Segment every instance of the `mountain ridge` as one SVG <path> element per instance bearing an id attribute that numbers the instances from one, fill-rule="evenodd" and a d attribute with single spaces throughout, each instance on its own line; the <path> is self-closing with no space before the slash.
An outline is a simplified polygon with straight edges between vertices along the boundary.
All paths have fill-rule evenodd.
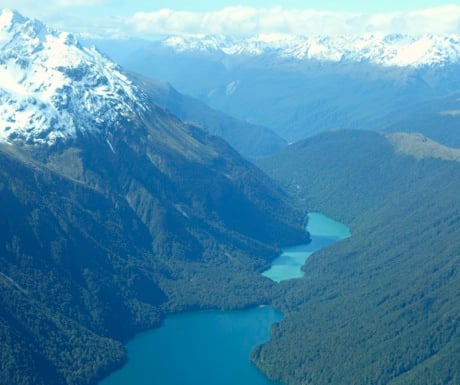
<path id="1" fill-rule="evenodd" d="M 259 274 L 279 252 L 279 245 L 309 240 L 303 227 L 304 215 L 274 182 L 222 139 L 193 124 L 185 123 L 163 108 L 157 106 L 137 82 L 97 50 L 84 48 L 70 35 L 50 30 L 42 24 L 11 11 L 1 11 L 0 65 L 5 74 L 18 76 L 0 77 L 0 137 L 0 340 L 0 384 L 92 385 L 127 359 L 122 342 L 136 333 L 159 325 L 166 314 L 193 309 L 227 308 L 234 309 L 268 303 L 273 283 Z"/>
<path id="2" fill-rule="evenodd" d="M 460 60 L 460 35 L 451 34 L 441 35 L 428 34 L 422 35 L 369 33 L 359 36 L 304 36 L 284 34 L 265 34 L 244 38 L 232 38 L 227 36 L 211 35 L 170 36 L 160 41 L 162 45 L 173 49 L 179 52 L 207 52 L 211 54 L 222 54 L 230 56 L 251 56 L 270 55 L 279 59 L 295 59 L 301 61 L 312 60 L 330 62 L 367 62 L 384 66 L 411 67 L 420 67 L 434 65 L 443 65 L 455 63 Z"/>
<path id="3" fill-rule="evenodd" d="M 173 88 L 125 71 L 94 48 L 83 46 L 75 36 L 49 28 L 39 21 L 26 18 L 16 11 L 2 10 L 0 16 L 0 141 L 21 141 L 29 143 L 46 143 L 50 144 L 88 134 L 106 136 L 107 146 L 112 147 L 112 136 L 123 121 L 134 120 L 153 103 L 170 110 L 181 118 L 201 124 L 209 131 L 225 138 L 247 157 L 260 157 L 272 153 L 287 143 L 267 128 L 246 123 L 209 108 L 205 104 L 177 92 Z M 243 140 L 241 132 L 246 132 L 252 138 Z"/>
<path id="4" fill-rule="evenodd" d="M 178 50 L 162 41 L 145 42 L 130 49 L 126 42 L 108 41 L 101 42 L 101 48 L 110 56 L 115 55 L 126 68 L 147 76 L 168 81 L 182 93 L 191 95 L 216 109 L 242 120 L 269 128 L 290 143 L 329 129 L 382 129 L 391 124 L 394 117 L 404 116 L 405 112 L 416 109 L 424 103 L 429 105 L 430 101 L 442 98 L 457 91 L 460 85 L 458 54 L 458 38 L 446 36 L 440 38 L 446 45 L 445 57 L 453 60 L 442 59 L 439 63 L 416 66 L 385 66 L 366 59 L 348 60 L 338 57 L 336 61 L 298 58 L 285 54 L 284 42 L 266 43 L 256 40 L 249 45 L 255 47 L 256 54 L 225 53 L 211 36 L 208 43 L 206 35 L 201 42 L 201 37 L 189 37 L 191 44 L 199 44 L 197 49 Z M 391 49 L 391 44 L 400 44 L 400 51 L 405 53 L 404 36 L 396 36 L 393 43 L 389 38 L 387 53 L 396 57 L 399 51 Z M 365 44 L 360 48 L 367 57 L 380 50 L 379 44 L 368 51 Z M 302 48 L 302 42 L 295 39 L 289 44 Z M 222 37 L 222 41 L 231 47 L 235 43 Z M 439 37 L 424 37 L 431 44 Z M 187 37 L 180 37 L 176 43 L 187 42 Z M 436 49 L 426 51 L 429 59 Z M 382 47 L 382 55 L 386 52 Z M 413 57 L 409 50 L 408 55 Z M 202 44 L 205 48 L 200 50 Z"/>
<path id="5" fill-rule="evenodd" d="M 223 138 L 239 152 L 246 157 L 251 159 L 258 158 L 270 155 L 285 146 L 287 142 L 265 126 L 256 125 L 237 119 L 218 110 L 213 109 L 201 101 L 197 99 L 179 92 L 169 83 L 151 79 L 135 73 L 130 73 L 130 76 L 138 82 L 154 103 L 166 109 L 184 121 L 193 123 L 198 125 L 210 132 Z"/>
<path id="6" fill-rule="evenodd" d="M 44 143 L 53 144 L 57 141 L 74 138 L 79 134 L 101 132 L 107 136 L 115 128 L 120 120 L 129 120 L 137 113 L 146 109 L 145 97 L 122 72 L 121 68 L 93 48 L 83 47 L 73 35 L 51 29 L 39 21 L 26 18 L 17 12 L 4 9 L 0 15 L 0 101 L 1 105 L 0 116 L 0 140 L 10 142 L 18 140 L 30 143 Z"/>

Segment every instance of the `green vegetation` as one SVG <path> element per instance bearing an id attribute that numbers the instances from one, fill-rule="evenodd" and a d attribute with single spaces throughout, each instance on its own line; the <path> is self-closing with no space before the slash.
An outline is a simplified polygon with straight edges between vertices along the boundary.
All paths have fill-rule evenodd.
<path id="1" fill-rule="evenodd" d="M 454 147 L 460 147 L 459 122 L 460 117 L 459 114 L 460 107 L 458 91 L 443 97 L 430 100 L 413 107 L 400 111 L 396 114 L 391 115 L 391 119 L 388 119 L 382 126 L 387 132 L 411 132 L 420 133 L 444 145 Z"/>
<path id="2" fill-rule="evenodd" d="M 105 138 L 80 137 L 70 144 L 59 144 L 54 147 L 0 145 L 0 384 L 92 384 L 126 360 L 122 342 L 141 330 L 159 325 L 166 314 L 186 310 L 215 308 L 236 309 L 270 302 L 285 313 L 285 320 L 273 327 L 273 340 L 253 351 L 253 361 L 270 376 L 287 384 L 454 385 L 460 383 L 460 277 L 457 269 L 460 263 L 460 166 L 456 151 L 413 136 L 387 136 L 365 131 L 331 131 L 291 146 L 259 164 L 291 193 L 291 199 L 256 167 L 245 160 L 220 139 L 193 125 L 183 124 L 163 110 L 153 108 L 150 114 L 122 123 L 108 145 Z M 350 225 L 353 236 L 317 253 L 306 262 L 304 278 L 275 284 L 259 274 L 284 245 L 306 242 L 307 238 L 302 229 L 304 212 L 319 211 Z"/>
<path id="3" fill-rule="evenodd" d="M 90 384 L 94 378 L 102 376 L 109 370 L 116 368 L 124 360 L 124 351 L 121 343 L 97 335 L 56 311 L 51 311 L 33 298 L 31 294 L 20 287 L 8 277 L 2 274 L 0 278 L 0 333 L 2 344 L 0 366 L 1 382 L 7 384 Z"/>
<path id="4" fill-rule="evenodd" d="M 294 145 L 262 163 L 263 168 L 301 198 L 307 198 L 304 205 L 310 210 L 321 210 L 352 225 L 352 237 L 319 252 L 306 261 L 305 278 L 281 283 L 274 304 L 285 313 L 285 319 L 273 328 L 272 340 L 252 353 L 255 363 L 271 377 L 287 384 L 385 384 L 452 385 L 460 383 L 460 277 L 458 268 L 460 264 L 460 166 L 457 162 L 428 158 L 418 159 L 396 153 L 388 141 L 378 133 L 339 131 L 327 133 Z"/>
<path id="5" fill-rule="evenodd" d="M 223 141 L 194 126 L 184 124 L 162 110 L 153 109 L 152 113 L 120 126 L 109 147 L 103 137 L 81 137 L 72 142 L 51 147 L 8 145 L 0 145 L 0 383 L 12 385 L 27 384 L 92 384 L 126 360 L 122 342 L 137 332 L 159 325 L 165 314 L 176 311 L 205 308 L 241 308 L 269 302 L 272 282 L 259 274 L 278 253 L 277 244 L 305 242 L 301 213 L 292 208 L 286 195 L 255 167 L 243 159 Z"/>

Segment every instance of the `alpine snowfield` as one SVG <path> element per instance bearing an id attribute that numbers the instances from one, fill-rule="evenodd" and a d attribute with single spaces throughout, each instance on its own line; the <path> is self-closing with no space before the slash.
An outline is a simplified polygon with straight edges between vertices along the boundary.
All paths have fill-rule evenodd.
<path id="1" fill-rule="evenodd" d="M 301 36 L 277 34 L 267 34 L 244 39 L 235 39 L 224 36 L 172 36 L 164 40 L 163 44 L 180 52 L 189 51 L 206 51 L 213 52 L 220 51 L 228 56 L 241 55 L 256 56 L 264 54 L 271 54 L 275 57 L 302 60 L 313 60 L 335 62 L 347 61 L 352 62 L 368 62 L 385 66 L 408 66 L 417 67 L 429 65 L 442 65 L 454 63 L 460 61 L 460 35 L 429 35 L 413 36 L 398 34 L 366 34 L 358 37 L 346 36 L 335 37 L 325 36 Z"/>
<path id="2" fill-rule="evenodd" d="M 75 137 L 79 133 L 100 133 L 107 135 L 123 119 L 130 119 L 135 113 L 136 109 L 142 109 L 142 94 L 121 71 L 119 67 L 93 48 L 82 47 L 74 36 L 49 29 L 39 21 L 26 18 L 12 10 L 0 10 L 0 141 L 7 142 L 23 141 L 30 144 L 43 143 L 52 144 L 59 140 Z"/>

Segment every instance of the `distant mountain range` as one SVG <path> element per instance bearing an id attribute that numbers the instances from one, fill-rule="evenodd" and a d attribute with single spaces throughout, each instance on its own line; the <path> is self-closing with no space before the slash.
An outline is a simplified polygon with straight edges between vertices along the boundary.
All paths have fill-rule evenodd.
<path id="1" fill-rule="evenodd" d="M 457 63 L 460 59 L 460 35 L 430 35 L 414 36 L 399 34 L 373 34 L 369 33 L 361 36 L 308 36 L 285 35 L 269 34 L 237 39 L 225 36 L 174 36 L 166 38 L 160 43 L 164 46 L 170 47 L 178 52 L 196 52 L 212 54 L 223 54 L 234 57 L 250 56 L 254 57 L 265 55 L 282 60 L 292 59 L 301 61 L 306 60 L 313 60 L 329 62 L 366 62 L 385 66 L 416 67 Z"/>
<path id="2" fill-rule="evenodd" d="M 283 139 L 274 132 L 266 127 L 249 123 L 231 116 L 218 110 L 213 109 L 203 102 L 196 98 L 180 93 L 169 83 L 155 80 L 133 73 L 132 72 L 131 77 L 138 79 L 144 89 L 152 99 L 154 103 L 166 109 L 181 119 L 188 122 L 192 122 L 199 125 L 208 131 L 223 138 L 245 157 L 253 159 L 270 155 L 287 145 L 287 141 Z"/>
<path id="3" fill-rule="evenodd" d="M 290 143 L 331 128 L 364 129 L 380 129 L 394 123 L 394 119 L 434 99 L 445 98 L 460 87 L 459 37 L 455 35 L 444 36 L 366 35 L 359 37 L 303 37 L 276 35 L 239 39 L 212 36 L 170 37 L 155 42 L 93 41 L 105 52 L 129 69 L 170 83 L 181 92 L 197 98 L 215 108 L 247 122 L 268 127 Z"/>
<path id="4" fill-rule="evenodd" d="M 94 48 L 82 47 L 72 35 L 51 30 L 38 21 L 28 20 L 16 12 L 2 14 L 4 36 L 1 44 L 0 59 L 2 65 L 0 69 L 0 139 L 11 141 L 18 139 L 33 143 L 54 143 L 60 139 L 73 138 L 82 133 L 101 133 L 110 144 L 111 129 L 107 126 L 115 126 L 123 120 L 129 122 L 137 112 L 146 109 L 146 91 L 150 99 L 185 120 L 192 121 L 225 138 L 247 157 L 258 157 L 272 153 L 286 144 L 284 140 L 266 128 L 242 122 L 211 109 L 193 98 L 181 95 L 170 86 L 149 80 L 143 79 L 145 89 L 136 86 L 118 66 L 102 55 Z"/>
<path id="5" fill-rule="evenodd" d="M 279 245 L 308 240 L 303 228 L 303 213 L 293 207 L 291 200 L 275 183 L 220 138 L 191 123 L 185 123 L 154 103 L 150 90 L 144 89 L 141 81 L 125 72 L 95 49 L 82 46 L 72 35 L 55 31 L 14 11 L 2 10 L 0 17 L 0 384 L 93 384 L 109 371 L 122 364 L 126 358 L 121 342 L 138 331 L 157 325 L 165 314 L 188 309 L 215 308 L 238 308 L 268 302 L 273 283 L 259 274 L 279 252 Z"/>
<path id="6" fill-rule="evenodd" d="M 67 33 L 59 32 L 10 10 L 0 10 L 0 385 L 92 385 L 127 360 L 122 343 L 135 333 L 159 325 L 165 314 L 195 309 L 235 309 L 270 303 L 285 313 L 285 320 L 273 326 L 271 341 L 255 349 L 251 358 L 267 375 L 288 384 L 460 384 L 460 299 L 459 295 L 460 217 L 460 162 L 458 144 L 460 75 L 455 37 L 368 36 L 355 39 L 305 38 L 267 36 L 243 42 L 225 38 L 169 38 L 161 42 L 97 41 L 99 47 L 130 69 L 125 69 Z M 304 278 L 276 284 L 260 274 L 280 252 L 280 246 L 308 242 L 303 220 L 307 211 L 320 211 L 350 225 L 352 236 L 308 258 Z M 270 177 L 234 149 L 253 159 Z M 363 128 L 384 129 L 380 134 Z M 299 141 L 286 147 L 286 141 Z"/>

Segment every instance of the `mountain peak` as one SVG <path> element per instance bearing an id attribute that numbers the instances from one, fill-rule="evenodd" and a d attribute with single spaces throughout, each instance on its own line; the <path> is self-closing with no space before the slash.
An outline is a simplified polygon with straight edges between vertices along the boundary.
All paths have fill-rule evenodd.
<path id="1" fill-rule="evenodd" d="M 53 30 L 37 20 L 28 19 L 15 11 L 3 10 L 0 15 L 0 142 L 24 142 L 32 144 L 52 144 L 59 140 L 65 140 L 81 134 L 102 132 L 106 134 L 124 119 L 131 119 L 136 111 L 143 108 L 141 93 L 122 72 L 119 66 L 109 60 L 94 48 L 83 47 L 72 34 Z"/>
<path id="2" fill-rule="evenodd" d="M 47 28 L 43 23 L 38 20 L 25 17 L 16 10 L 2 9 L 0 15 L 0 43 L 2 47 L 11 40 L 11 36 L 18 34 L 24 42 L 29 40 L 36 40 L 36 42 L 41 41 L 47 33 L 52 33 L 51 29 Z"/>
<path id="3" fill-rule="evenodd" d="M 0 10 L 0 29 L 3 30 L 11 28 L 12 25 L 17 24 L 21 24 L 25 23 L 28 19 L 23 16 L 18 12 L 16 10 L 8 9 L 4 9 Z"/>
<path id="4" fill-rule="evenodd" d="M 432 65 L 443 65 L 460 61 L 460 35 L 439 35 L 427 34 L 418 36 L 399 34 L 367 33 L 360 36 L 301 36 L 285 34 L 271 35 L 261 35 L 244 38 L 235 39 L 223 36 L 172 36 L 164 40 L 163 44 L 179 52 L 192 51 L 205 51 L 214 52 L 219 51 L 230 56 L 242 55 L 257 56 L 268 54 L 272 57 L 287 58 L 301 61 L 310 60 L 333 62 L 366 62 L 386 66 L 409 67 L 418 67 Z"/>

